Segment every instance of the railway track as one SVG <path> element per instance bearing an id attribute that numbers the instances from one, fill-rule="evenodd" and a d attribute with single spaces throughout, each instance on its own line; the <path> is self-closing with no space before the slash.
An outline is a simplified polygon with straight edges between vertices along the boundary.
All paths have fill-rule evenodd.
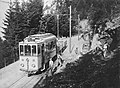
<path id="1" fill-rule="evenodd" d="M 22 86 L 21 88 L 28 88 L 26 87 L 27 85 L 28 84 L 34 79 L 36 78 L 33 77 L 29 80 L 23 85 Z"/>
<path id="2" fill-rule="evenodd" d="M 43 75 L 44 77 L 44 72 L 43 74 L 37 75 L 36 75 L 29 77 L 25 74 L 20 78 L 18 79 L 8 87 L 6 88 L 32 88 L 42 77 Z"/>
<path id="3" fill-rule="evenodd" d="M 19 81 L 27 75 L 25 74 L 23 74 L 22 77 L 21 77 L 18 79 L 13 83 L 9 86 L 7 87 L 9 88 L 13 88 L 11 87 Z"/>

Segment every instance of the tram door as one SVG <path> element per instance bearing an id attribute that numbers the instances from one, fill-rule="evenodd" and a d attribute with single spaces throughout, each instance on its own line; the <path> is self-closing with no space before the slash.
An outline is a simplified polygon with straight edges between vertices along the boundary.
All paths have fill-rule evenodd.
<path id="1" fill-rule="evenodd" d="M 44 48 L 44 44 L 42 44 L 41 49 L 42 53 L 41 51 L 42 59 L 42 68 L 44 66 L 45 60 L 45 53 Z"/>

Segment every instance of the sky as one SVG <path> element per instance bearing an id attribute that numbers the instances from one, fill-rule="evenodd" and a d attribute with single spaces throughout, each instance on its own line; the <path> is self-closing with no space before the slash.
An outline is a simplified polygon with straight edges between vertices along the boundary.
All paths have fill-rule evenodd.
<path id="1" fill-rule="evenodd" d="M 9 8 L 9 4 L 10 0 L 5 0 L 0 0 L 0 37 L 3 37 L 3 34 L 1 33 L 3 30 L 1 27 L 5 26 L 3 24 L 3 19 L 5 19 L 5 14 L 8 8 Z M 13 0 L 11 0 L 11 1 L 15 1 Z M 23 0 L 18 0 L 21 1 Z M 25 0 L 25 1 L 26 1 L 27 0 Z"/>
<path id="2" fill-rule="evenodd" d="M 9 6 L 8 5 L 10 4 L 6 3 L 0 2 L 0 37 L 4 35 L 1 33 L 2 29 L 1 26 L 5 26 L 3 24 L 3 19 L 5 19 L 5 13 L 7 10 Z M 3 0 L 6 1 L 10 1 L 8 0 Z M 2 0 L 0 0 L 0 1 L 1 1 Z"/>

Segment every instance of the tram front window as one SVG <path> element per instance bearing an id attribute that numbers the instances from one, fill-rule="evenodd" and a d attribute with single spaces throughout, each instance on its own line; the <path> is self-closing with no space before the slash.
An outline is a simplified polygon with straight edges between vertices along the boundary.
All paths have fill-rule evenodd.
<path id="1" fill-rule="evenodd" d="M 41 47 L 42 46 L 38 45 L 38 55 L 40 55 L 41 51 Z"/>
<path id="2" fill-rule="evenodd" d="M 25 45 L 25 55 L 31 55 L 31 46 L 29 45 Z"/>
<path id="3" fill-rule="evenodd" d="M 36 55 L 36 46 L 34 45 L 32 45 L 32 54 L 33 56 Z"/>
<path id="4" fill-rule="evenodd" d="M 20 45 L 20 55 L 23 56 L 24 55 L 23 46 L 24 45 Z"/>

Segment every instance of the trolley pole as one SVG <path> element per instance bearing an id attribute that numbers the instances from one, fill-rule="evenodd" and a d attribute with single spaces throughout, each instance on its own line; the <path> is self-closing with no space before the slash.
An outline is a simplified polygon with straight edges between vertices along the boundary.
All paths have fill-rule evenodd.
<path id="1" fill-rule="evenodd" d="M 70 20 L 69 29 L 70 27 L 69 33 L 70 37 L 69 44 L 69 51 L 71 54 L 71 4 L 70 6 L 70 18 L 69 22 Z"/>

